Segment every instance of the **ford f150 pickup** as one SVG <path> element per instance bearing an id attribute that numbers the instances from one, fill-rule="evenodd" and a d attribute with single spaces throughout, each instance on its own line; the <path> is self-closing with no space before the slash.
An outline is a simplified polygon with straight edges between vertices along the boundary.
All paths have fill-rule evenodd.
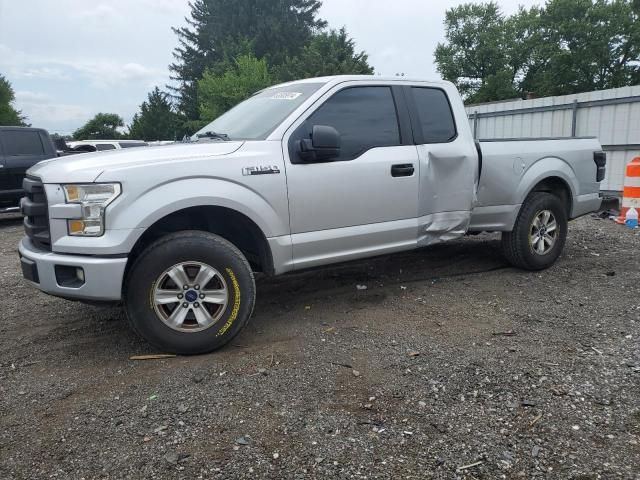
<path id="1" fill-rule="evenodd" d="M 42 162 L 29 170 L 23 186 L 27 193 L 22 202 L 26 235 L 19 247 L 23 274 L 32 285 L 51 295 L 87 301 L 122 301 L 133 329 L 155 346 L 167 351 L 191 355 L 215 350 L 228 342 L 246 325 L 253 311 L 256 293 L 254 271 L 271 275 L 426 246 L 482 231 L 502 232 L 503 253 L 513 266 L 536 271 L 551 266 L 563 251 L 569 220 L 594 211 L 600 207 L 599 183 L 604 177 L 606 157 L 596 139 L 534 139 L 475 142 L 461 98 L 452 83 L 366 76 L 339 76 L 304 80 L 271 87 L 255 94 L 202 129 L 192 142 L 156 148 L 119 150 Z"/>

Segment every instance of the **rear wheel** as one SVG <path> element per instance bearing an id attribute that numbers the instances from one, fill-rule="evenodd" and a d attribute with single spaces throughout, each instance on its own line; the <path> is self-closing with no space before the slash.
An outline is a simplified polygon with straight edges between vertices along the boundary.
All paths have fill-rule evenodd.
<path id="1" fill-rule="evenodd" d="M 147 248 L 134 264 L 128 276 L 125 291 L 125 305 L 128 318 L 134 330 L 150 343 L 165 351 L 181 354 L 195 354 L 213 351 L 228 343 L 247 323 L 251 315 L 255 300 L 255 284 L 251 269 L 246 259 L 238 249 L 226 240 L 210 233 L 197 231 L 186 231 L 172 234 L 162 238 Z"/>
<path id="2" fill-rule="evenodd" d="M 514 266 L 529 270 L 541 270 L 552 266 L 561 254 L 565 244 L 568 227 L 567 211 L 565 206 L 559 197 L 547 192 L 533 192 L 527 199 L 522 207 L 512 231 L 502 233 L 502 249 L 507 260 Z"/>

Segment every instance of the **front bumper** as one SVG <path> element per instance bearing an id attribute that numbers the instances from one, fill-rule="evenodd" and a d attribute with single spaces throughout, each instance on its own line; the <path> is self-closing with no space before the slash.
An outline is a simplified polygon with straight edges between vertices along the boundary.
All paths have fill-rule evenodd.
<path id="1" fill-rule="evenodd" d="M 124 274 L 128 258 L 111 258 L 77 255 L 59 254 L 37 248 L 26 236 L 20 243 L 19 252 L 21 259 L 23 274 L 29 283 L 40 290 L 51 295 L 72 299 L 94 301 L 117 301 L 121 299 Z M 65 275 L 69 270 L 74 271 L 82 268 L 82 280 L 72 281 Z"/>

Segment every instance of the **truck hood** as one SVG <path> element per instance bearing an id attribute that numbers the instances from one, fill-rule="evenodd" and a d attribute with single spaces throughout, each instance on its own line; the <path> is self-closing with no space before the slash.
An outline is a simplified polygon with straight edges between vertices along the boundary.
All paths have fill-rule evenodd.
<path id="1" fill-rule="evenodd" d="M 87 183 L 94 182 L 104 171 L 119 170 L 147 165 L 151 166 L 157 163 L 190 159 L 208 158 L 232 154 L 240 148 L 244 142 L 238 141 L 221 142 L 217 141 L 205 141 L 196 143 L 185 143 L 154 147 L 141 147 L 117 150 L 73 155 L 42 161 L 29 169 L 26 174 L 38 177 L 45 183 Z"/>

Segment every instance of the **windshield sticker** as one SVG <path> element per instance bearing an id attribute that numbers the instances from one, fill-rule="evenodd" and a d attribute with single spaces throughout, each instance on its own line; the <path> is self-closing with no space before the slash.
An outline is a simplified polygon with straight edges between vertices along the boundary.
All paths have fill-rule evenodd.
<path id="1" fill-rule="evenodd" d="M 294 100 L 298 98 L 298 97 L 302 95 L 302 93 L 298 92 L 280 92 L 275 94 L 270 97 L 271 99 L 282 100 Z"/>

